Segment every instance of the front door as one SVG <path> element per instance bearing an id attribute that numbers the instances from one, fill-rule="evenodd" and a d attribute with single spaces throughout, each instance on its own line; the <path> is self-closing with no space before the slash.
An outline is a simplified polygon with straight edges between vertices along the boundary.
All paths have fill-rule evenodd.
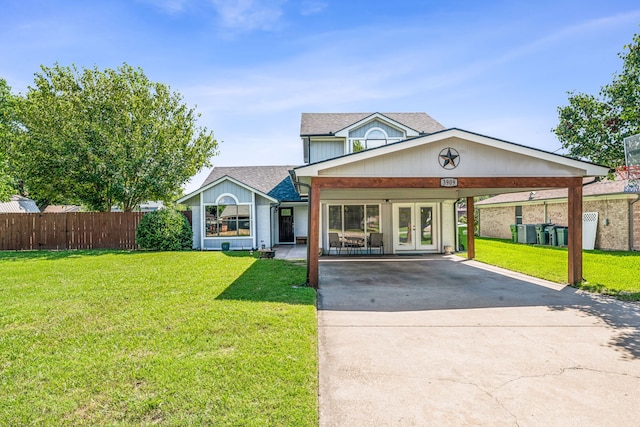
<path id="1" fill-rule="evenodd" d="M 294 243 L 294 224 L 293 207 L 281 207 L 279 210 L 279 243 Z"/>
<path id="2" fill-rule="evenodd" d="M 436 220 L 437 214 L 437 204 L 433 203 L 400 203 L 394 205 L 394 230 L 393 234 L 394 242 L 394 251 L 437 251 L 438 229 L 438 225 Z"/>

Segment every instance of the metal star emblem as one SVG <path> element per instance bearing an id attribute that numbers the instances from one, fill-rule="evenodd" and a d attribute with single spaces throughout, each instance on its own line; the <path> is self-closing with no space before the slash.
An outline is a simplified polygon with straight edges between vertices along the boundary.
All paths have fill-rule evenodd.
<path id="1" fill-rule="evenodd" d="M 445 148 L 440 152 L 439 157 L 439 161 L 442 168 L 450 170 L 456 168 L 459 163 L 459 154 L 456 149 L 449 148 Z"/>

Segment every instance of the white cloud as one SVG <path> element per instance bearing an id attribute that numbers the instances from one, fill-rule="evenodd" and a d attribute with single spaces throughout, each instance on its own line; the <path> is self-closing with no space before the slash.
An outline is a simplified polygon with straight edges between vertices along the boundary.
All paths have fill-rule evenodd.
<path id="1" fill-rule="evenodd" d="M 236 31 L 243 32 L 255 30 L 272 30 L 278 28 L 283 14 L 282 7 L 286 0 L 211 0 L 220 18 L 222 24 L 225 28 Z"/>
<path id="2" fill-rule="evenodd" d="M 301 2 L 301 8 L 300 12 L 302 16 L 307 16 L 319 13 L 323 11 L 328 5 L 326 1 L 310 0 L 306 0 Z"/>

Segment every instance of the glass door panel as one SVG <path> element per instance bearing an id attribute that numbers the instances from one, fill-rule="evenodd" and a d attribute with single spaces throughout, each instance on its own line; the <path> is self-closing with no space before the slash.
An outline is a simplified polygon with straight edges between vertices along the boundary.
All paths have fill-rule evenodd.
<path id="1" fill-rule="evenodd" d="M 420 242 L 421 246 L 429 246 L 433 244 L 432 227 L 432 223 L 433 207 L 429 206 L 420 206 Z"/>

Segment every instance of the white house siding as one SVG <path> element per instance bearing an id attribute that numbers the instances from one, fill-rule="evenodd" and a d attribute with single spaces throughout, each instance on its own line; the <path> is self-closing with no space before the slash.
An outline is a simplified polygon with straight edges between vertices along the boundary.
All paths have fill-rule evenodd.
<path id="1" fill-rule="evenodd" d="M 456 247 L 456 238 L 457 228 L 454 209 L 455 204 L 455 200 L 450 200 L 446 201 L 443 201 L 441 205 L 441 212 L 440 219 L 441 217 L 442 243 L 441 251 L 446 246 L 451 246 L 455 251 Z"/>
<path id="2" fill-rule="evenodd" d="M 217 185 L 203 192 L 203 203 L 207 204 L 210 203 L 215 203 L 219 196 L 226 193 L 234 195 L 238 200 L 238 203 L 252 203 L 252 192 L 246 188 L 245 188 L 230 181 L 223 181 Z"/>
<path id="3" fill-rule="evenodd" d="M 308 206 L 300 204 L 294 206 L 294 234 L 296 237 L 301 236 L 308 236 Z"/>
<path id="4" fill-rule="evenodd" d="M 566 176 L 574 176 L 578 172 L 570 167 L 495 148 L 456 138 L 450 138 L 445 140 L 422 145 L 373 157 L 344 165 L 329 168 L 319 171 L 320 175 L 326 176 L 393 177 L 458 177 L 462 176 L 477 177 L 500 177 L 523 176 L 559 177 Z M 455 169 L 447 170 L 441 167 L 439 163 L 439 155 L 442 150 L 450 147 L 456 149 L 460 156 L 460 163 Z"/>
<path id="5" fill-rule="evenodd" d="M 254 248 L 253 242 L 253 238 L 250 237 L 246 238 L 231 238 L 226 240 L 222 238 L 210 238 L 204 239 L 204 245 L 203 249 L 208 250 L 221 250 L 221 243 L 224 241 L 230 243 L 230 250 L 249 250 Z"/>
<path id="6" fill-rule="evenodd" d="M 370 129 L 374 128 L 378 128 L 382 129 L 386 132 L 388 137 L 395 138 L 403 138 L 405 133 L 383 122 L 378 120 L 375 120 L 349 132 L 349 138 L 363 138 Z"/>
<path id="7" fill-rule="evenodd" d="M 255 223 L 256 231 L 255 229 L 256 237 L 256 246 L 260 248 L 263 243 L 267 247 L 273 246 L 271 228 L 271 209 L 270 205 L 271 201 L 260 196 L 256 196 L 256 219 Z"/>
<path id="8" fill-rule="evenodd" d="M 345 140 L 312 140 L 310 142 L 310 162 L 312 163 L 341 156 L 345 153 Z"/>

